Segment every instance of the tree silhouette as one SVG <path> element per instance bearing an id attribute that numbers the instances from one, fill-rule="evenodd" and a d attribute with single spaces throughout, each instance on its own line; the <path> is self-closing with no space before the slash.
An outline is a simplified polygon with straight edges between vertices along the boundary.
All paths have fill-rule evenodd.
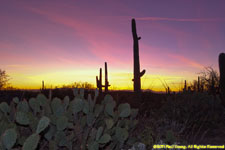
<path id="1" fill-rule="evenodd" d="M 5 71 L 0 69 L 0 89 L 2 89 L 7 85 L 9 80 L 9 76 L 7 75 Z"/>

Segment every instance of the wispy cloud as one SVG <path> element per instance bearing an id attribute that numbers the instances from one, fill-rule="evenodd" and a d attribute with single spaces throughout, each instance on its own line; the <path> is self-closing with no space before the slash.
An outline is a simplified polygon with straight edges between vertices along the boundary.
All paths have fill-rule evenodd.
<path id="1" fill-rule="evenodd" d="M 159 17 L 138 17 L 140 18 L 136 18 L 136 20 L 149 21 L 169 21 L 184 22 L 224 22 L 225 20 L 225 18 L 175 18 Z"/>
<path id="2" fill-rule="evenodd" d="M 9 42 L 6 42 L 0 41 L 0 51 L 8 50 L 16 47 L 16 46 Z"/>
<path id="3" fill-rule="evenodd" d="M 47 10 L 39 8 L 27 7 L 28 10 L 32 12 L 44 16 L 42 17 L 46 17 L 49 21 L 62 25 L 71 29 L 75 36 L 78 36 L 83 39 L 87 42 L 89 46 L 88 51 L 97 57 L 104 60 L 105 61 L 109 61 L 109 62 L 118 64 L 123 65 L 126 58 L 121 59 L 122 56 L 127 56 L 127 54 L 121 46 L 121 44 L 124 44 L 124 41 L 128 41 L 126 37 L 122 34 L 115 32 L 112 31 L 112 30 L 102 26 L 96 25 L 95 23 L 91 24 L 87 20 L 83 19 L 84 20 L 75 17 L 77 16 L 69 16 L 55 12 L 54 10 Z M 118 39 L 118 37 L 125 40 L 116 40 L 114 39 Z"/>
<path id="4" fill-rule="evenodd" d="M 200 69 L 204 68 L 204 66 L 195 61 L 192 60 L 185 57 L 181 55 L 173 54 L 168 54 L 169 57 L 176 59 L 185 64 L 189 66 L 194 67 Z"/>
<path id="5" fill-rule="evenodd" d="M 7 65 L 7 67 L 12 68 L 23 68 L 27 67 L 27 68 L 32 66 L 28 65 L 24 65 L 18 64 L 9 64 L 11 65 Z"/>

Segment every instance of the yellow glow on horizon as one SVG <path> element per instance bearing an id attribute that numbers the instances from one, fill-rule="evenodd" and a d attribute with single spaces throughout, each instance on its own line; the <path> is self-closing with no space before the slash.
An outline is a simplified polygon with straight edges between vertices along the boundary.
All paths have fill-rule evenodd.
<path id="1" fill-rule="evenodd" d="M 12 79 L 10 81 L 11 85 L 17 88 L 24 89 L 40 89 L 42 85 L 42 80 L 46 81 L 45 82 L 45 87 L 48 88 L 53 88 L 57 85 L 59 87 L 63 85 L 67 85 L 71 84 L 75 82 L 87 82 L 92 84 L 96 87 L 96 75 L 100 75 L 99 74 L 98 70 L 83 70 L 77 71 L 65 70 L 63 71 L 58 71 L 50 72 L 35 74 L 31 74 L 13 73 L 9 74 Z M 155 91 L 165 91 L 163 84 L 167 84 L 169 86 L 172 91 L 177 91 L 183 88 L 183 83 L 186 78 L 180 76 L 164 75 L 155 75 L 145 74 L 141 79 L 141 85 L 143 90 L 145 90 L 149 89 Z M 108 88 L 111 90 L 132 90 L 133 88 L 133 81 L 132 83 L 133 74 L 128 72 L 122 72 L 112 71 L 109 75 L 108 79 L 111 86 Z M 190 81 L 194 79 L 194 75 L 189 77 Z M 103 85 L 104 83 L 104 70 L 102 79 Z"/>

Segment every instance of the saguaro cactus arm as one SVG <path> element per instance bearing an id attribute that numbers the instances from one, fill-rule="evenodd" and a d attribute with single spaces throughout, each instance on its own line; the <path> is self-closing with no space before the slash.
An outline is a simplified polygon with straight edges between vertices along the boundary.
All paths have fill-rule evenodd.
<path id="1" fill-rule="evenodd" d="M 140 77 L 141 77 L 145 74 L 146 70 L 145 69 L 141 71 L 143 72 L 140 72 Z"/>
<path id="2" fill-rule="evenodd" d="M 99 87 L 99 80 L 97 75 L 96 78 L 96 86 Z"/>
<path id="3" fill-rule="evenodd" d="M 103 88 L 102 83 L 102 68 L 100 68 L 99 76 L 99 80 L 97 75 L 96 77 L 96 81 L 97 89 L 98 87 L 100 94 L 102 91 L 102 86 Z"/>

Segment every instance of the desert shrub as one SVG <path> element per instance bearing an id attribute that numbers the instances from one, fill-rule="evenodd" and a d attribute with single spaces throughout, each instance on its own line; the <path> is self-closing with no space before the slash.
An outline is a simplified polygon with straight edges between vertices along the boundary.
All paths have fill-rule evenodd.
<path id="1" fill-rule="evenodd" d="M 150 149 L 154 144 L 154 133 L 153 129 L 149 126 L 146 126 L 141 133 L 140 137 L 140 141 L 146 145 L 146 147 Z"/>
<path id="2" fill-rule="evenodd" d="M 223 119 L 224 115 L 224 109 L 218 96 L 213 96 L 206 93 L 191 93 L 185 92 L 187 93 L 181 93 L 171 96 L 167 97 L 167 101 L 162 107 L 157 114 L 162 118 L 158 120 L 159 127 L 158 128 L 164 135 L 168 130 L 172 130 L 178 138 L 183 139 L 189 140 L 189 142 L 196 142 L 198 136 L 198 140 L 204 137 L 208 129 L 216 128 Z"/>

